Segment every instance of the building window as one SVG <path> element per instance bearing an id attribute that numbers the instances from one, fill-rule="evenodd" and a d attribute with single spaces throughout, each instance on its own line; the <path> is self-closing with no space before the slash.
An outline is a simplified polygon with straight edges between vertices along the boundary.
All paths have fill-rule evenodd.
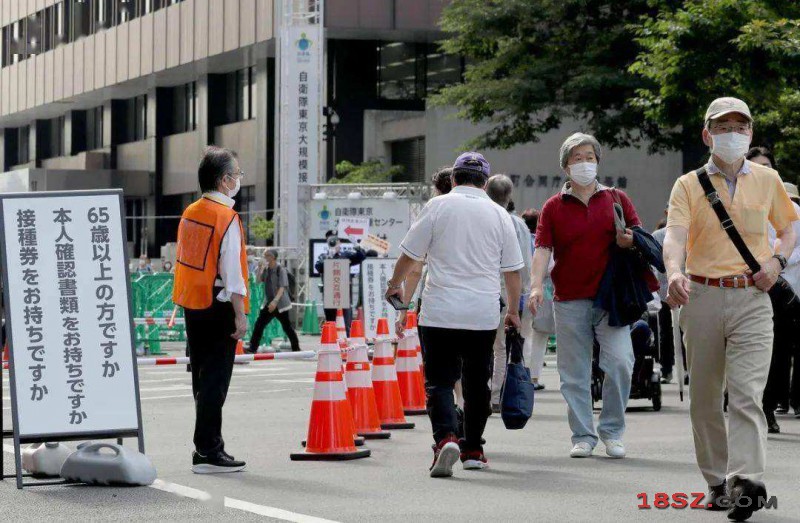
<path id="1" fill-rule="evenodd" d="M 86 111 L 86 150 L 90 151 L 103 148 L 103 134 L 104 128 L 103 115 L 104 111 L 102 106 L 99 106 Z"/>
<path id="2" fill-rule="evenodd" d="M 3 67 L 15 64 L 26 58 L 26 43 L 24 25 L 25 27 L 25 20 L 20 20 L 9 25 L 3 28 L 2 32 L 3 44 L 2 63 Z"/>
<path id="3" fill-rule="evenodd" d="M 136 3 L 141 0 L 116 0 L 116 24 L 118 25 L 129 21 L 139 16 L 139 9 Z"/>
<path id="4" fill-rule="evenodd" d="M 445 86 L 461 82 L 464 65 L 461 57 L 441 53 L 436 44 L 421 44 L 398 42 L 391 43 L 379 43 L 378 48 L 378 97 L 385 100 L 421 100 Z"/>
<path id="5" fill-rule="evenodd" d="M 141 95 L 136 97 L 114 103 L 112 111 L 117 111 L 120 115 L 113 120 L 120 123 L 115 128 L 119 130 L 119 135 L 112 138 L 116 143 L 120 144 L 140 141 L 146 139 L 147 129 L 147 95 Z"/>
<path id="6" fill-rule="evenodd" d="M 92 3 L 94 7 L 94 14 L 93 18 L 94 22 L 94 28 L 93 33 L 110 28 L 114 26 L 114 0 L 96 0 Z"/>
<path id="7" fill-rule="evenodd" d="M 21 165 L 29 163 L 30 159 L 30 150 L 29 146 L 30 136 L 30 126 L 24 126 L 17 129 L 17 165 Z"/>
<path id="8" fill-rule="evenodd" d="M 422 99 L 424 91 L 424 80 L 418 73 L 418 68 L 424 67 L 424 58 L 418 57 L 417 43 L 393 42 L 379 45 L 379 75 L 378 86 L 380 98 L 392 100 L 405 100 Z"/>
<path id="9" fill-rule="evenodd" d="M 71 9 L 72 41 L 76 41 L 82 37 L 89 36 L 92 32 L 92 16 L 91 3 L 84 0 L 69 0 L 71 2 Z"/>
<path id="10" fill-rule="evenodd" d="M 65 155 L 65 132 L 65 117 L 62 116 L 52 119 L 40 121 L 37 125 L 37 156 L 42 159 L 55 158 L 60 157 Z"/>
<path id="11" fill-rule="evenodd" d="M 39 13 L 34 13 L 27 18 L 26 24 L 26 49 L 25 58 L 26 58 L 42 53 L 43 27 L 43 16 L 40 16 Z"/>
<path id="12" fill-rule="evenodd" d="M 425 137 L 417 137 L 411 139 L 395 141 L 390 143 L 391 153 L 391 161 L 392 165 L 401 165 L 404 169 L 403 174 L 392 178 L 392 182 L 411 182 L 413 183 L 425 181 Z"/>
<path id="13" fill-rule="evenodd" d="M 196 112 L 197 104 L 196 81 L 173 88 L 173 96 L 172 105 L 173 113 L 171 134 L 177 134 L 196 130 L 197 124 L 197 116 Z"/>
<path id="14" fill-rule="evenodd" d="M 250 225 L 252 216 L 251 212 L 255 210 L 255 188 L 252 186 L 241 187 L 235 203 L 234 208 L 237 212 L 239 212 L 245 234 L 246 243 L 250 244 L 254 243 L 254 238 L 250 231 Z"/>
<path id="15" fill-rule="evenodd" d="M 230 123 L 252 119 L 256 118 L 256 87 L 255 66 L 226 74 L 225 77 L 225 123 Z"/>

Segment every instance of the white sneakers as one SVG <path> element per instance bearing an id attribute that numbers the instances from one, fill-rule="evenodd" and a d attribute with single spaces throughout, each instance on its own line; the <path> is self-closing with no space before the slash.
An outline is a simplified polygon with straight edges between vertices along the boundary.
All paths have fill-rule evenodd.
<path id="1" fill-rule="evenodd" d="M 593 451 L 593 447 L 589 443 L 585 442 L 577 442 L 573 447 L 570 453 L 570 457 L 575 458 L 583 458 L 590 457 Z"/>
<path id="2" fill-rule="evenodd" d="M 444 445 L 435 456 L 433 465 L 430 470 L 430 476 L 434 478 L 449 477 L 453 475 L 452 469 L 454 464 L 459 460 L 460 454 L 460 449 L 459 444 L 451 441 Z"/>
<path id="3" fill-rule="evenodd" d="M 625 448 L 623 442 L 620 440 L 602 440 L 606 448 L 606 453 L 609 457 L 617 459 L 624 458 L 626 454 Z"/>
<path id="4" fill-rule="evenodd" d="M 611 458 L 617 459 L 624 458 L 626 454 L 625 448 L 623 442 L 620 440 L 602 440 L 606 448 L 606 454 Z M 594 448 L 587 442 L 579 442 L 575 444 L 570 452 L 570 457 L 575 458 L 582 458 L 591 457 Z"/>

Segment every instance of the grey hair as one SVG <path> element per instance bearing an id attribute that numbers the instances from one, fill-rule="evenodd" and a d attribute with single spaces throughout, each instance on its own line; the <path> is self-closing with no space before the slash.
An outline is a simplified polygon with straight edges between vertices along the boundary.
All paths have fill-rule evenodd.
<path id="1" fill-rule="evenodd" d="M 568 137 L 563 143 L 560 149 L 560 165 L 562 169 L 565 169 L 567 165 L 569 157 L 574 148 L 584 145 L 592 145 L 598 164 L 602 156 L 602 152 L 600 144 L 594 136 L 588 134 L 577 132 Z"/>
<path id="2" fill-rule="evenodd" d="M 509 202 L 510 202 L 514 187 L 512 180 L 507 176 L 503 174 L 498 174 L 489 178 L 485 189 L 488 196 L 496 203 L 502 207 L 507 209 Z"/>

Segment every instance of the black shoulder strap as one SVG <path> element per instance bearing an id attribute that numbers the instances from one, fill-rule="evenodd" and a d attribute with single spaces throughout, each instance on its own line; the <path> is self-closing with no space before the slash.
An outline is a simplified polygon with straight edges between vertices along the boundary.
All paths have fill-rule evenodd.
<path id="1" fill-rule="evenodd" d="M 706 198 L 711 205 L 728 236 L 750 269 L 755 274 L 761 270 L 760 265 L 750 251 L 734 224 L 722 202 L 708 175 L 706 167 L 704 166 L 696 170 L 699 182 L 703 188 Z"/>

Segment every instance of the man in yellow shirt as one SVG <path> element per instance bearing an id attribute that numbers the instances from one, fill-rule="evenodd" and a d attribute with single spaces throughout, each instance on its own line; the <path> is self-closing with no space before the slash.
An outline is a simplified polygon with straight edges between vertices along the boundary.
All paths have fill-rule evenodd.
<path id="1" fill-rule="evenodd" d="M 706 167 L 710 179 L 736 227 L 762 268 L 757 274 L 750 274 L 747 265 L 724 230 L 705 195 L 696 171 L 677 179 L 670 197 L 664 255 L 669 285 L 667 301 L 672 307 L 683 306 L 680 317 L 687 352 L 690 381 L 690 410 L 697 461 L 710 489 L 706 502 L 711 510 L 724 510 L 730 507 L 729 518 L 742 521 L 760 508 L 759 497 L 766 499 L 766 488 L 761 481 L 765 467 L 767 426 L 761 403 L 770 365 L 773 336 L 773 311 L 767 291 L 773 287 L 796 241 L 791 222 L 798 219 L 776 170 L 744 160 L 753 136 L 753 120 L 746 102 L 733 98 L 718 98 L 708 107 L 702 138 L 711 151 L 711 157 Z M 769 221 L 778 233 L 774 256 L 769 244 L 767 227 Z M 729 394 L 729 421 L 727 430 L 723 412 L 723 392 L 726 386 Z M 747 507 L 721 502 L 726 495 L 734 499 L 749 497 L 751 502 Z"/>

